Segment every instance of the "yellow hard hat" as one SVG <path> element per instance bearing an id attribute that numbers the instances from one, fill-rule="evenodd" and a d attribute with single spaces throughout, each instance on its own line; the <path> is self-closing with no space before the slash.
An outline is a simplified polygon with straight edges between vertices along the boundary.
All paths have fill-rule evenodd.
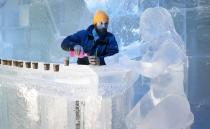
<path id="1" fill-rule="evenodd" d="M 98 10 L 98 12 L 97 10 L 93 19 L 93 24 L 95 25 L 99 22 L 109 23 L 107 22 L 109 22 L 109 18 L 107 14 L 103 11 L 102 10 Z"/>

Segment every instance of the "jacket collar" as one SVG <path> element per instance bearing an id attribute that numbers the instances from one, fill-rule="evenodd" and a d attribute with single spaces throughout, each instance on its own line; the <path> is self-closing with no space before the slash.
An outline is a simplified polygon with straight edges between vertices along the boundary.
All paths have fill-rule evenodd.
<path id="1" fill-rule="evenodd" d="M 93 32 L 92 34 L 94 27 L 94 25 L 90 25 L 87 29 L 88 35 L 92 37 L 93 37 Z M 103 39 L 101 40 L 105 39 L 107 34 L 104 36 L 99 36 L 99 39 Z"/>
<path id="2" fill-rule="evenodd" d="M 87 29 L 88 34 L 89 36 L 93 36 L 92 32 L 94 28 L 94 25 L 90 25 Z"/>

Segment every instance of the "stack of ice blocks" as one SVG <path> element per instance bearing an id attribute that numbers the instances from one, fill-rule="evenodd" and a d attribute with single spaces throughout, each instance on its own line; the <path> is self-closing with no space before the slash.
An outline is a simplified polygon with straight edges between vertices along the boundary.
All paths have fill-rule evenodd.
<path id="1" fill-rule="evenodd" d="M 100 67 L 71 65 L 69 66 L 60 66 L 60 72 L 53 72 L 52 68 L 48 71 L 44 71 L 42 66 L 37 69 L 33 69 L 19 68 L 1 65 L 0 68 L 0 129 L 121 129 L 126 128 L 125 123 L 125 118 L 128 112 L 131 108 L 133 96 L 133 85 L 136 80 L 136 76 L 128 70 L 119 68 L 112 68 L 105 66 Z"/>

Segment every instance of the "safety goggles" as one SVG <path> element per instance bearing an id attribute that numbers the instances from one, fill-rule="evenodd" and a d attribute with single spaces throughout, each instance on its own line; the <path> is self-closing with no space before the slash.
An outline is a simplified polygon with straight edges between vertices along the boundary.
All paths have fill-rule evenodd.
<path id="1" fill-rule="evenodd" d="M 108 27 L 108 23 L 106 22 L 98 22 L 96 25 L 97 28 L 100 29 L 105 29 L 103 28 L 107 29 Z"/>

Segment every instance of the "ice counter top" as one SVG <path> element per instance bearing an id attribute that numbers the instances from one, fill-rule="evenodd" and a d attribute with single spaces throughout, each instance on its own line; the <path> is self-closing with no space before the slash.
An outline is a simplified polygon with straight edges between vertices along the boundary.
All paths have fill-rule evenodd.
<path id="1" fill-rule="evenodd" d="M 38 69 L 26 68 L 22 68 L 11 66 L 0 65 L 0 73 L 1 83 L 10 83 L 13 81 L 17 83 L 22 82 L 31 87 L 39 85 L 40 89 L 44 88 L 48 91 L 52 91 L 59 92 L 64 95 L 76 96 L 95 95 L 106 96 L 110 96 L 120 94 L 130 86 L 132 82 L 136 79 L 134 74 L 128 70 L 115 66 L 110 67 L 108 66 L 91 66 L 71 64 L 69 66 L 65 66 L 62 64 L 59 65 L 59 72 L 54 72 L 51 64 L 49 70 L 44 70 L 44 63 L 38 63 Z"/>
<path id="2" fill-rule="evenodd" d="M 60 65 L 59 72 L 54 72 L 51 64 L 48 70 L 44 70 L 45 68 L 43 63 L 38 64 L 38 69 L 27 68 L 23 66 L 22 68 L 0 64 L 0 129 L 75 129 L 109 129 L 126 128 L 125 123 L 125 117 L 131 108 L 131 104 L 133 97 L 133 88 L 134 83 L 137 79 L 136 75 L 130 71 L 116 66 L 108 67 L 110 66 L 88 66 L 72 64 L 68 66 Z"/>

